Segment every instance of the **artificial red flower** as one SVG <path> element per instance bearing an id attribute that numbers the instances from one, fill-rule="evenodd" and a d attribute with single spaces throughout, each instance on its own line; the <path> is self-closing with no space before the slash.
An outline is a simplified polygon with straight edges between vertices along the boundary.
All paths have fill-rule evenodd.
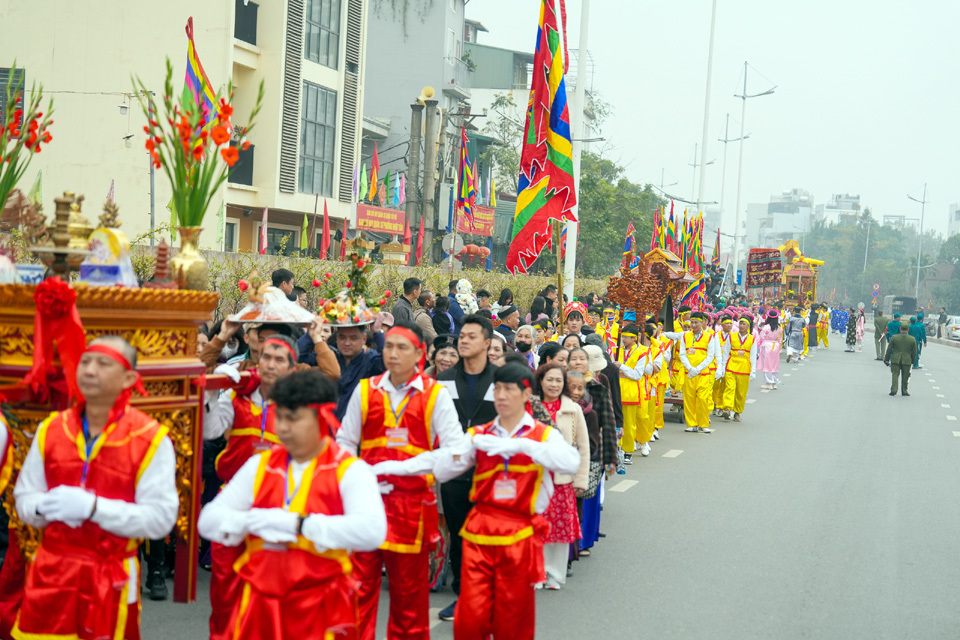
<path id="1" fill-rule="evenodd" d="M 346 286 L 348 289 L 352 287 L 352 281 L 348 281 L 346 284 Z"/>
<path id="2" fill-rule="evenodd" d="M 229 167 L 233 167 L 239 158 L 239 154 L 238 150 L 234 147 L 225 147 L 220 150 L 223 159 Z"/>
<path id="3" fill-rule="evenodd" d="M 76 301 L 76 291 L 57 276 L 45 280 L 37 285 L 34 296 L 38 313 L 50 319 L 57 319 L 65 317 L 70 312 Z"/>
<path id="4" fill-rule="evenodd" d="M 247 290 L 249 285 L 248 285 L 247 281 L 241 279 L 241 280 L 238 281 L 238 287 L 241 291 L 245 291 Z"/>
<path id="5" fill-rule="evenodd" d="M 361 268 L 362 269 L 364 265 L 364 261 L 362 260 L 358 260 L 357 263 L 357 268 Z"/>
<path id="6" fill-rule="evenodd" d="M 385 299 L 381 299 L 378 303 L 379 306 L 383 306 L 386 304 L 386 300 Z"/>
<path id="7" fill-rule="evenodd" d="M 389 290 L 386 290 L 384 293 L 384 297 L 386 298 L 390 298 L 392 294 L 393 293 Z"/>
<path id="8" fill-rule="evenodd" d="M 321 285 L 322 284 L 320 280 L 316 279 L 315 278 L 312 282 L 312 286 L 316 288 L 319 288 Z"/>
<path id="9" fill-rule="evenodd" d="M 221 98 L 218 111 L 219 116 L 222 122 L 224 120 L 229 120 L 233 113 L 233 107 L 227 103 L 226 98 Z"/>
<path id="10" fill-rule="evenodd" d="M 213 128 L 211 133 L 211 137 L 214 143 L 218 146 L 222 145 L 229 141 L 230 135 L 227 130 L 225 126 L 217 126 Z"/>
<path id="11" fill-rule="evenodd" d="M 328 279 L 332 278 L 332 274 L 330 272 L 326 272 L 324 275 L 325 278 Z"/>
<path id="12" fill-rule="evenodd" d="M 199 163 L 203 160 L 203 156 L 204 148 L 202 145 L 196 145 L 193 149 L 192 154 L 193 152 L 194 161 Z"/>

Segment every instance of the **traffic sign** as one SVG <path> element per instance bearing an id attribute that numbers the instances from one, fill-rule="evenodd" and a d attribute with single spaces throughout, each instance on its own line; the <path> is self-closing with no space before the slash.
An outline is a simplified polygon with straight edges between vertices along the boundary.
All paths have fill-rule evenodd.
<path id="1" fill-rule="evenodd" d="M 880 286 L 878 283 L 874 283 L 873 287 L 873 291 L 876 292 L 878 292 L 880 288 Z"/>
<path id="2" fill-rule="evenodd" d="M 879 292 L 878 290 L 874 290 L 872 293 L 872 295 L 874 298 L 878 298 L 879 296 Z"/>
<path id="3" fill-rule="evenodd" d="M 738 286 L 742 286 L 742 270 L 737 270 L 736 273 L 736 283 Z"/>

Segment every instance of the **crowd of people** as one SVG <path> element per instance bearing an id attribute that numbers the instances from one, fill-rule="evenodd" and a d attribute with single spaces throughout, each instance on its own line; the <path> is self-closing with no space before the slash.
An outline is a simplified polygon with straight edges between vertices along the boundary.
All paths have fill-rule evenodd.
<path id="1" fill-rule="evenodd" d="M 762 372 L 764 390 L 778 390 L 781 349 L 790 363 L 829 345 L 829 329 L 845 330 L 848 350 L 862 348 L 863 310 L 851 310 L 845 328 L 829 320 L 839 315 L 819 304 L 787 310 L 784 304 L 730 306 L 722 299 L 697 311 L 685 306 L 648 316 L 620 308 L 600 294 L 564 301 L 552 285 L 521 307 L 507 288 L 495 296 L 463 279 L 450 281 L 447 293 L 426 291 L 418 278 L 407 278 L 390 311 L 381 311 L 373 323 L 332 327 L 322 322 L 219 323 L 202 329 L 197 352 L 209 375 L 229 378 L 231 390 L 206 392 L 203 425 L 202 566 L 210 570 L 210 638 L 318 637 L 319 632 L 373 640 L 384 574 L 389 596 L 388 638 L 429 638 L 429 592 L 449 587 L 455 597 L 439 614 L 460 638 L 534 637 L 535 590 L 561 590 L 578 565 L 602 547 L 601 517 L 607 482 L 653 452 L 670 411 L 678 413 L 688 434 L 713 434 L 712 418 L 742 423 L 752 382 Z M 83 401 L 41 424 L 13 492 L 24 521 L 46 531 L 36 558 L 18 577 L 4 563 L 3 593 L 19 592 L 15 608 L 0 597 L 0 633 L 16 637 L 139 637 L 137 538 L 153 539 L 146 554 L 146 591 L 152 599 L 166 598 L 167 534 L 177 515 L 176 460 L 164 428 L 129 405 L 130 392 L 139 385 L 135 350 L 120 338 L 109 336 L 92 341 L 77 370 Z M 272 283 L 290 305 L 306 303 L 291 272 L 278 269 Z M 893 320 L 883 331 L 903 332 Z"/>

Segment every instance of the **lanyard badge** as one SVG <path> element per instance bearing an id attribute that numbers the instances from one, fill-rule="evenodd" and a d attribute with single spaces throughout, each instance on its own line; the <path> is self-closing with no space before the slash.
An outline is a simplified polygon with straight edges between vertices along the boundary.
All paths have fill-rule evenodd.
<path id="1" fill-rule="evenodd" d="M 83 462 L 81 481 L 81 488 L 85 487 L 86 482 L 89 470 L 89 465 L 95 453 L 96 444 L 102 434 L 92 439 L 90 438 L 89 425 L 86 415 L 84 415 L 82 421 L 82 428 L 84 439 L 84 444 L 85 454 Z"/>

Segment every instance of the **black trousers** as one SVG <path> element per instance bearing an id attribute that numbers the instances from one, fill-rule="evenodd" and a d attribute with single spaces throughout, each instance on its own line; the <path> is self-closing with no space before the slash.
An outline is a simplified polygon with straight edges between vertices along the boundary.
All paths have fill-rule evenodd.
<path id="1" fill-rule="evenodd" d="M 468 481 L 455 480 L 441 484 L 441 500 L 450 536 L 450 560 L 452 580 L 452 589 L 458 596 L 460 591 L 460 576 L 462 557 L 462 543 L 460 532 L 473 505 L 469 499 L 469 495 L 472 483 Z"/>

